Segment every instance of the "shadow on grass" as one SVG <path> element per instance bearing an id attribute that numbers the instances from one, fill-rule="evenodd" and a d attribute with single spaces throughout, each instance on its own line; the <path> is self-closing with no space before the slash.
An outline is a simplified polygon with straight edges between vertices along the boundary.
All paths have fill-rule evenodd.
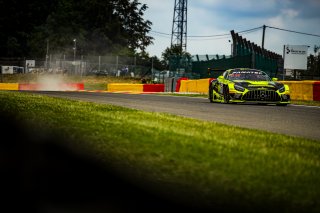
<path id="1" fill-rule="evenodd" d="M 3 198 L 0 212 L 7 212 L 55 212 L 88 212 L 92 213 L 97 212 L 171 212 L 175 210 L 182 212 L 193 210 L 195 212 L 199 209 L 191 209 L 190 206 L 179 204 L 171 200 L 141 188 L 116 175 L 110 170 L 105 169 L 98 163 L 87 157 L 85 157 L 59 146 L 54 142 L 62 139 L 57 136 L 41 134 L 32 135 L 27 129 L 7 116 L 0 115 L 1 120 L 0 129 L 1 138 L 0 147 L 0 160 L 1 180 L 0 184 L 1 192 Z"/>

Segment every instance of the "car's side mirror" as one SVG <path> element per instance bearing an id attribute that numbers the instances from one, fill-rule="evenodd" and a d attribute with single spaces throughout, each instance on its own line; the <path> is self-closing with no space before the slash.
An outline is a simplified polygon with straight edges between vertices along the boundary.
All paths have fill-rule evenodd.
<path id="1" fill-rule="evenodd" d="M 278 81 L 278 78 L 272 78 L 272 81 Z"/>

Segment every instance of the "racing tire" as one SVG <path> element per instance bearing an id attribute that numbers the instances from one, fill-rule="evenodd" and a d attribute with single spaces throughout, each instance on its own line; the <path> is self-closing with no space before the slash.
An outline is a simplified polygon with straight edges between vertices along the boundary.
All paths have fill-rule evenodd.
<path id="1" fill-rule="evenodd" d="M 209 95 L 209 98 L 208 98 L 211 104 L 212 102 L 213 104 L 213 90 L 212 85 L 210 82 L 209 89 L 209 93 L 208 91 Z"/>
<path id="2" fill-rule="evenodd" d="M 227 103 L 225 104 L 229 103 L 230 99 L 229 90 L 228 86 L 224 86 L 223 93 L 224 103 Z"/>

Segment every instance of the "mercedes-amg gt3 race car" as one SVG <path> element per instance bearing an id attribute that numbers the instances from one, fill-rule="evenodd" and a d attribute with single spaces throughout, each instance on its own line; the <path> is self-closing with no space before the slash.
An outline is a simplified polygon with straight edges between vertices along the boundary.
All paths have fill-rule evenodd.
<path id="1" fill-rule="evenodd" d="M 220 76 L 216 79 L 211 81 L 209 85 L 209 98 L 210 102 L 231 103 L 254 103 L 273 104 L 282 105 L 284 106 L 290 103 L 290 94 L 288 85 L 278 82 L 276 78 L 271 79 L 266 73 L 260 70 L 248 68 L 236 68 L 227 70 Z"/>

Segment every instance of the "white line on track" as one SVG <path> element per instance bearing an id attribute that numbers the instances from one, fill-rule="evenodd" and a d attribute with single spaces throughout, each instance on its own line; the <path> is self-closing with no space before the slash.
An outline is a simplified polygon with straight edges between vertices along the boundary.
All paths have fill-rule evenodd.
<path id="1" fill-rule="evenodd" d="M 320 109 L 320 106 L 313 106 L 303 105 L 299 105 L 291 104 L 288 106 L 301 107 L 312 108 L 316 108 Z"/>

